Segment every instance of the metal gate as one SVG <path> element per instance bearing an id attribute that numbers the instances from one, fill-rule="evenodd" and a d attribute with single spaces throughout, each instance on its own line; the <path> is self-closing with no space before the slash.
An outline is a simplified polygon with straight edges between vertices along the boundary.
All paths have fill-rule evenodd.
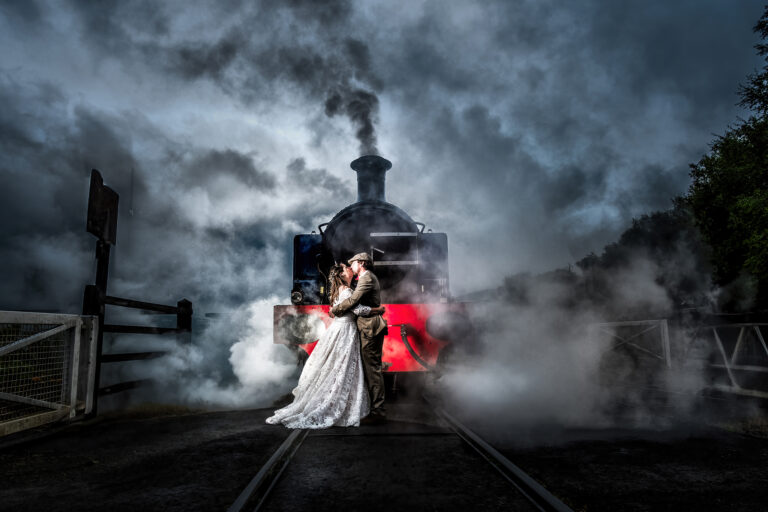
<path id="1" fill-rule="evenodd" d="M 665 387 L 668 374 L 672 367 L 671 351 L 667 319 L 658 320 L 626 321 L 595 324 L 591 326 L 593 331 L 592 337 L 603 341 L 606 346 L 601 355 L 598 370 L 598 381 L 608 389 L 626 389 L 632 397 L 646 399 L 643 394 L 654 388 Z"/>
<path id="2" fill-rule="evenodd" d="M 668 323 L 666 319 L 652 320 L 627 321 L 593 324 L 592 328 L 597 330 L 600 335 L 608 337 L 611 341 L 609 351 L 615 351 L 620 349 L 629 351 L 649 357 L 655 361 L 660 361 L 666 369 L 672 368 Z"/>
<path id="3" fill-rule="evenodd" d="M 95 377 L 96 343 L 98 324 L 96 317 L 75 315 L 0 311 L 0 436 L 39 426 L 48 423 L 89 413 L 93 406 L 93 392 Z"/>
<path id="4" fill-rule="evenodd" d="M 768 331 L 768 323 L 735 323 L 729 324 L 711 325 L 697 331 L 693 341 L 709 343 L 712 348 L 708 360 L 712 387 L 720 391 L 765 399 L 768 398 L 768 345 L 764 336 Z"/>

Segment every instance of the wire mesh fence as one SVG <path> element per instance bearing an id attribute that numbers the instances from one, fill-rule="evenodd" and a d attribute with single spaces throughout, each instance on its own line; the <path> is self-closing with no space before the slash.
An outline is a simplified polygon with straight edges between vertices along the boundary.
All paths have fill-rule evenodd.
<path id="1" fill-rule="evenodd" d="M 0 435 L 37 425 L 87 411 L 89 393 L 88 388 L 94 341 L 93 328 L 95 324 L 91 318 L 74 315 L 55 315 L 34 313 L 0 312 Z"/>
<path id="2" fill-rule="evenodd" d="M 0 374 L 2 378 L 0 385 L 0 392 L 14 396 L 15 400 L 4 400 L 5 404 L 0 409 L 0 422 L 26 415 L 36 410 L 40 412 L 68 405 L 68 393 L 71 383 L 67 378 L 70 370 L 73 332 L 70 328 L 14 351 L 0 358 Z M 2 323 L 0 327 L 0 346 L 6 346 L 34 335 L 51 330 L 59 326 L 54 324 L 16 324 Z"/>

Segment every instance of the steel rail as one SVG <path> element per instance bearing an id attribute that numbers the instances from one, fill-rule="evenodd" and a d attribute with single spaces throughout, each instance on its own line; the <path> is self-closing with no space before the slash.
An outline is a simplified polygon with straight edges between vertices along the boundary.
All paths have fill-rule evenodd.
<path id="1" fill-rule="evenodd" d="M 446 411 L 430 401 L 428 397 L 421 395 L 424 400 L 440 418 L 444 420 L 455 433 L 498 471 L 511 483 L 539 510 L 543 512 L 572 512 L 574 511 L 548 491 L 540 484 L 515 465 L 483 439 L 460 422 Z"/>
<path id="2" fill-rule="evenodd" d="M 282 473 L 308 434 L 308 430 L 293 430 L 288 437 L 280 446 L 263 466 L 230 507 L 227 512 L 240 512 L 246 504 L 255 502 L 254 512 L 259 510 Z"/>
<path id="3" fill-rule="evenodd" d="M 508 481 L 537 509 L 543 512 L 573 512 L 573 510 L 563 503 L 479 436 L 444 410 L 430 401 L 425 395 L 421 396 L 438 418 L 442 419 L 453 433 L 469 445 L 485 460 L 489 463 Z M 260 469 L 256 475 L 227 510 L 227 512 L 240 512 L 247 507 L 249 510 L 258 511 L 267 501 L 269 494 L 309 433 L 306 429 L 293 431 Z"/>

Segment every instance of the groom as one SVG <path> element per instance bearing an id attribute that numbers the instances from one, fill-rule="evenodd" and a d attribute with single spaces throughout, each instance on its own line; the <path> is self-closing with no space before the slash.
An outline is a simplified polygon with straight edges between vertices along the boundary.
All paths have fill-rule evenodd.
<path id="1" fill-rule="evenodd" d="M 382 423 L 386 421 L 386 413 L 383 405 L 385 396 L 384 383 L 382 372 L 382 353 L 383 339 L 387 332 L 387 323 L 380 314 L 367 317 L 357 316 L 357 325 L 360 332 L 361 346 L 361 354 L 366 382 L 371 402 L 371 413 L 364 423 Z M 331 313 L 335 316 L 343 315 L 359 304 L 371 307 L 377 307 L 381 305 L 379 281 L 372 271 L 372 261 L 368 253 L 360 253 L 349 259 L 349 264 L 353 272 L 358 278 L 358 283 L 351 297 L 342 301 L 331 309 Z"/>

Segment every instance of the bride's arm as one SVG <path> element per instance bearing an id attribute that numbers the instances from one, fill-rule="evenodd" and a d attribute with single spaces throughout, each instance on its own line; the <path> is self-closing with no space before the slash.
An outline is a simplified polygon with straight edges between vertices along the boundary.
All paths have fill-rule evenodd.
<path id="1" fill-rule="evenodd" d="M 366 316 L 370 315 L 371 311 L 371 307 L 360 304 L 358 304 L 354 309 L 353 307 L 352 311 L 355 315 L 360 316 Z"/>
<path id="2" fill-rule="evenodd" d="M 355 307 L 350 310 L 350 311 L 357 316 L 366 316 L 370 315 L 372 308 L 358 303 Z M 342 287 L 337 299 L 335 302 L 334 306 L 347 299 L 352 296 L 353 292 L 351 288 L 347 287 Z"/>

